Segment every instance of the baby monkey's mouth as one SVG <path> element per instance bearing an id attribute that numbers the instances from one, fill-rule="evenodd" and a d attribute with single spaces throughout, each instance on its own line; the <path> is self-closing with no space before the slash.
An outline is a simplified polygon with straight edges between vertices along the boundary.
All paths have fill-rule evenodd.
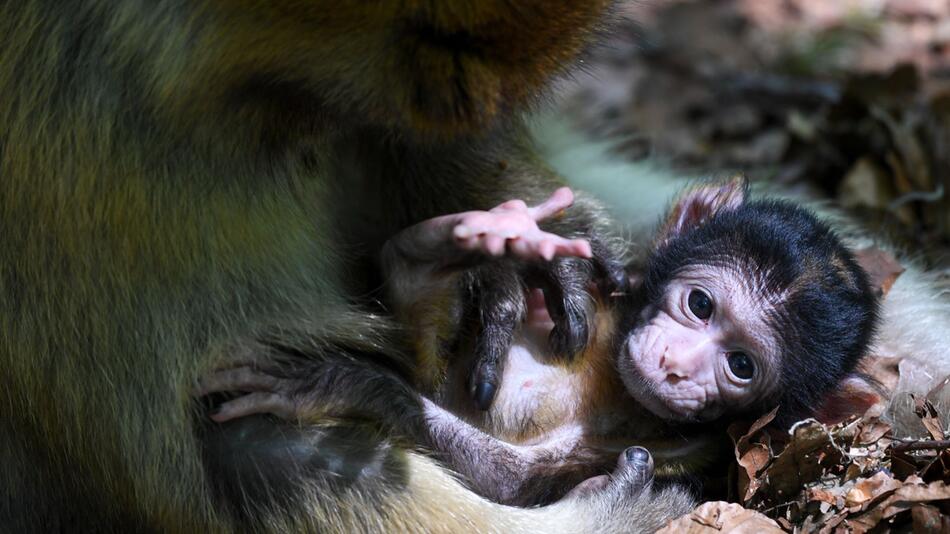
<path id="1" fill-rule="evenodd" d="M 678 398 L 683 396 L 683 390 L 689 381 L 681 378 L 677 384 L 670 384 L 666 374 L 657 375 L 644 368 L 641 359 L 634 356 L 628 342 L 623 350 L 622 378 L 627 390 L 636 401 L 654 415 L 665 421 L 680 423 L 701 423 L 715 419 L 723 413 L 718 403 L 698 399 L 690 401 L 692 395 L 682 401 Z"/>

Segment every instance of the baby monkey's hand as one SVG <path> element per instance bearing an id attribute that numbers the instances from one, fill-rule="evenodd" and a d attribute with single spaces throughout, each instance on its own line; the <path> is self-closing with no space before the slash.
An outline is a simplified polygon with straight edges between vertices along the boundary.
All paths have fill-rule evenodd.
<path id="1" fill-rule="evenodd" d="M 518 200 L 506 202 L 488 212 L 472 212 L 461 214 L 453 229 L 453 236 L 462 251 L 479 251 L 490 256 L 506 256 L 504 260 L 478 264 L 463 278 L 463 288 L 478 325 L 474 346 L 475 356 L 469 383 L 470 392 L 480 410 L 488 410 L 500 383 L 506 358 L 516 329 L 523 320 L 550 324 L 550 346 L 553 354 L 570 358 L 585 347 L 589 340 L 591 315 L 594 311 L 592 287 L 609 293 L 618 287 L 618 280 L 625 280 L 621 266 L 594 229 L 590 228 L 569 238 L 557 234 L 560 215 L 575 202 L 573 193 L 567 187 L 559 189 L 541 204 L 531 207 Z M 544 223 L 550 232 L 541 229 L 537 223 Z"/>
<path id="2" fill-rule="evenodd" d="M 591 244 L 585 239 L 569 239 L 540 229 L 537 223 L 558 215 L 573 204 L 574 193 L 567 187 L 558 188 L 546 201 L 530 208 L 523 200 L 509 200 L 488 211 L 473 211 L 448 216 L 453 223 L 452 237 L 461 250 L 495 256 L 507 255 L 527 261 L 544 260 L 549 261 L 558 256 L 570 256 L 584 258 L 592 258 Z"/>
<path id="3" fill-rule="evenodd" d="M 483 264 L 490 257 L 505 257 L 532 262 L 540 260 L 549 261 L 558 256 L 592 258 L 591 244 L 584 238 L 570 239 L 540 229 L 538 223 L 558 216 L 573 203 L 574 195 L 568 187 L 557 189 L 546 201 L 530 208 L 523 200 L 509 200 L 487 211 L 470 211 L 439 216 L 421 222 L 401 231 L 384 246 L 383 256 L 391 271 L 404 265 L 411 269 L 427 268 L 457 270 Z"/>

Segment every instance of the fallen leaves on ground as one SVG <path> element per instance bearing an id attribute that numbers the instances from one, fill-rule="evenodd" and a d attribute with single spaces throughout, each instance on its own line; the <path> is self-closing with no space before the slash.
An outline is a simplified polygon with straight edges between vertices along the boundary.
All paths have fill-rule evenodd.
<path id="1" fill-rule="evenodd" d="M 803 420 L 787 432 L 779 432 L 769 426 L 776 413 L 770 413 L 754 422 L 735 423 L 728 430 L 735 443 L 737 503 L 706 502 L 690 514 L 671 523 L 664 532 L 766 532 L 783 530 L 807 533 L 851 532 L 860 534 L 874 530 L 912 529 L 916 532 L 950 532 L 950 441 L 944 433 L 932 404 L 925 398 L 917 398 L 918 414 L 933 439 L 907 440 L 892 436 L 890 426 L 882 420 L 883 404 L 875 405 L 863 415 L 835 425 L 827 425 L 815 420 Z"/>
<path id="2" fill-rule="evenodd" d="M 742 171 L 755 179 L 776 182 L 829 196 L 911 250 L 920 250 L 933 265 L 945 266 L 950 248 L 950 2 L 943 0 L 663 0 L 649 3 L 635 3 L 633 16 L 639 21 L 585 66 L 594 74 L 572 95 L 570 110 L 592 133 L 622 140 L 621 151 L 631 158 L 657 158 L 687 172 Z"/>
<path id="3" fill-rule="evenodd" d="M 705 503 L 689 514 L 673 521 L 657 533 L 660 534 L 709 534 L 723 532 L 746 534 L 766 534 L 783 532 L 778 523 L 762 514 L 757 512 L 745 509 L 736 504 L 719 501 Z"/>

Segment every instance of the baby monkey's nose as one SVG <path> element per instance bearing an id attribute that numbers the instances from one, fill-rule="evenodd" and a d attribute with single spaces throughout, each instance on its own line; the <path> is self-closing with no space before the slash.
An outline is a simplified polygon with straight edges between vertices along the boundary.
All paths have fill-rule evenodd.
<path id="1" fill-rule="evenodd" d="M 700 339 L 688 339 L 674 340 L 666 346 L 659 360 L 659 367 L 666 375 L 669 382 L 676 383 L 684 379 L 694 378 L 701 370 L 710 351 L 711 346 L 709 338 L 704 337 Z"/>
<path id="2" fill-rule="evenodd" d="M 666 373 L 668 382 L 676 383 L 683 379 L 687 379 L 695 368 L 694 356 L 690 354 L 671 354 L 668 347 L 661 356 L 659 362 L 659 368 Z"/>

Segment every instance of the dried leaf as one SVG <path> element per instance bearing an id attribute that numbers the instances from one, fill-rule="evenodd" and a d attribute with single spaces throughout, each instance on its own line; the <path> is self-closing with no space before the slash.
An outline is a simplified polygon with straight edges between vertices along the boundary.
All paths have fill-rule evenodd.
<path id="1" fill-rule="evenodd" d="M 888 519 L 908 510 L 917 504 L 926 502 L 939 501 L 950 499 L 950 486 L 941 481 L 932 483 L 928 485 L 917 483 L 920 479 L 910 477 L 903 485 L 884 500 L 869 508 L 866 512 L 849 519 L 849 525 L 865 530 L 873 528 L 883 520 Z"/>
<path id="2" fill-rule="evenodd" d="M 939 415 L 933 404 L 925 398 L 911 395 L 915 403 L 915 412 L 917 416 L 921 418 L 922 423 L 934 440 L 943 440 L 945 437 Z"/>
<path id="3" fill-rule="evenodd" d="M 807 493 L 808 500 L 824 502 L 831 504 L 836 504 L 839 496 L 831 491 L 826 489 L 814 488 L 810 488 Z"/>
<path id="4" fill-rule="evenodd" d="M 838 197 L 841 204 L 846 208 L 867 207 L 885 209 L 896 195 L 891 179 L 888 173 L 877 164 L 871 156 L 866 156 L 857 160 L 847 173 L 838 190 Z"/>
<path id="5" fill-rule="evenodd" d="M 846 517 L 846 511 L 835 515 L 828 519 L 822 522 L 823 523 L 822 528 L 818 531 L 822 534 L 829 533 L 833 531 L 837 534 L 838 530 L 836 527 L 838 527 Z M 807 531 L 808 530 L 802 529 L 803 530 Z"/>
<path id="6" fill-rule="evenodd" d="M 739 488 L 743 502 L 748 502 L 755 494 L 762 483 L 757 476 L 768 464 L 772 456 L 770 448 L 767 444 L 752 442 L 753 438 L 776 417 L 778 407 L 755 421 L 746 432 L 742 433 L 741 426 L 735 424 L 729 427 L 729 433 L 735 444 L 735 454 L 737 462 L 741 468 L 739 472 Z M 740 433 L 742 437 L 736 438 Z"/>
<path id="7" fill-rule="evenodd" d="M 950 499 L 950 485 L 942 481 L 937 481 L 929 484 L 914 484 L 906 483 L 898 490 L 886 500 L 882 503 L 880 507 L 884 508 L 884 513 L 883 518 L 888 518 L 909 507 L 909 503 L 918 503 L 936 501 L 941 501 Z"/>
<path id="8" fill-rule="evenodd" d="M 888 452 L 891 463 L 891 470 L 898 479 L 906 479 L 908 476 L 916 474 L 919 470 L 914 458 L 910 457 L 907 453 L 891 449 Z"/>
<path id="9" fill-rule="evenodd" d="M 895 491 L 902 487 L 901 482 L 895 480 L 889 475 L 883 472 L 880 472 L 869 478 L 863 479 L 859 479 L 852 488 L 845 496 L 845 504 L 850 508 L 863 506 L 875 499 Z"/>
<path id="10" fill-rule="evenodd" d="M 929 481 L 935 481 L 939 480 L 950 481 L 950 447 L 942 451 L 930 462 L 918 472 L 919 476 L 924 480 Z"/>
<path id="11" fill-rule="evenodd" d="M 863 471 L 857 464 L 853 463 L 847 467 L 845 476 L 842 481 L 847 482 L 859 478 Z"/>
<path id="12" fill-rule="evenodd" d="M 737 504 L 718 501 L 704 503 L 692 512 L 671 522 L 665 527 L 659 530 L 657 534 L 710 534 L 715 533 L 760 534 L 780 533 L 784 532 L 775 521 L 758 512 L 745 509 Z"/>
<path id="13" fill-rule="evenodd" d="M 856 437 L 854 441 L 854 445 L 869 445 L 877 442 L 891 431 L 891 426 L 888 424 L 875 419 L 867 422 L 861 425 L 861 429 Z"/>
<path id="14" fill-rule="evenodd" d="M 833 441 L 829 430 L 818 421 L 804 421 L 795 426 L 790 441 L 784 450 L 776 456 L 762 477 L 768 481 L 768 494 L 780 503 L 797 494 L 805 484 L 818 480 L 825 472 L 827 467 L 837 465 L 843 454 Z"/>
<path id="15" fill-rule="evenodd" d="M 886 296 L 897 279 L 905 269 L 893 255 L 879 248 L 872 246 L 855 252 L 855 258 L 860 266 L 865 270 L 868 275 L 871 286 L 877 290 L 881 296 Z"/>
<path id="16" fill-rule="evenodd" d="M 946 518 L 947 522 L 943 521 L 939 510 L 935 507 L 922 504 L 918 504 L 912 507 L 911 512 L 915 534 L 919 533 L 934 534 L 939 534 L 941 531 L 946 532 L 950 529 L 950 517 Z"/>

